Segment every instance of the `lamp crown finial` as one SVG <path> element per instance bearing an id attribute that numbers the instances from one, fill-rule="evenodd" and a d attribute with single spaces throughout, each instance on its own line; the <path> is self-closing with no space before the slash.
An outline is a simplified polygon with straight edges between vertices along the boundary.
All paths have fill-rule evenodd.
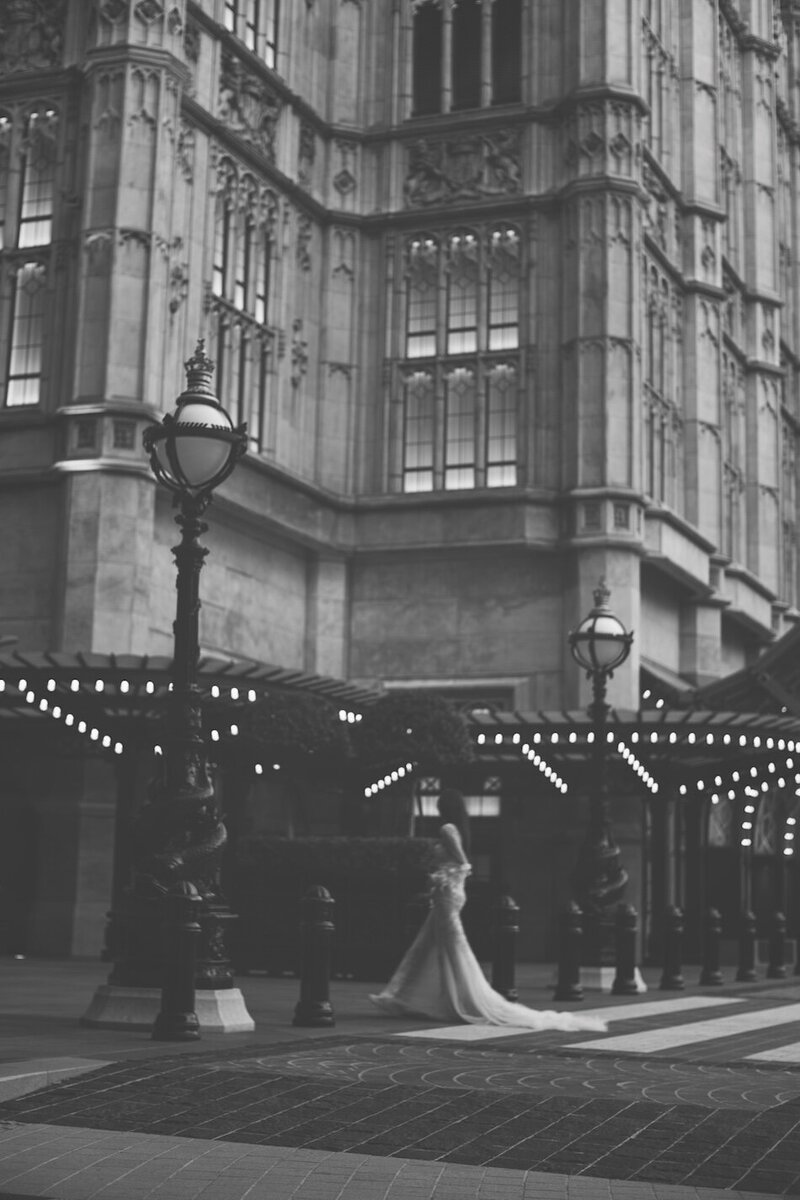
<path id="1" fill-rule="evenodd" d="M 214 391 L 210 381 L 216 365 L 204 352 L 205 339 L 200 337 L 192 357 L 187 360 L 184 365 L 187 375 L 187 391 L 204 393 L 214 396 Z"/>
<path id="2" fill-rule="evenodd" d="M 598 585 L 593 594 L 596 608 L 606 607 L 611 595 L 611 593 L 606 584 L 605 577 L 601 577 Z"/>

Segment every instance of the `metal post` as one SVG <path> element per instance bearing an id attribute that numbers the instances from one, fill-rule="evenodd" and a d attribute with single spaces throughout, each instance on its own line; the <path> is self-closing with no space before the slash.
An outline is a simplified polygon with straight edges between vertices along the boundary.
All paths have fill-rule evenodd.
<path id="1" fill-rule="evenodd" d="M 581 945 L 583 934 L 581 908 L 572 901 L 559 915 L 558 946 L 558 975 L 554 998 L 558 1001 L 583 1001 L 584 995 L 580 980 Z"/>
<path id="2" fill-rule="evenodd" d="M 619 851 L 611 830 L 607 780 L 606 719 L 610 707 L 606 701 L 607 676 L 598 670 L 592 673 L 593 701 L 589 707 L 594 733 L 592 752 L 589 806 L 589 825 L 579 853 L 574 875 L 574 893 L 583 912 L 584 939 L 582 957 L 584 966 L 611 966 L 614 961 L 614 905 L 621 901 L 628 881 L 628 875 L 621 862 Z"/>
<path id="3" fill-rule="evenodd" d="M 519 999 L 515 983 L 515 970 L 516 944 L 519 931 L 519 907 L 509 895 L 501 895 L 494 909 L 494 951 L 492 969 L 492 987 L 507 1000 L 515 1002 Z"/>
<path id="4" fill-rule="evenodd" d="M 638 927 L 638 916 L 634 906 L 623 903 L 617 906 L 615 925 L 616 972 L 611 992 L 616 995 L 632 995 L 638 992 L 636 977 L 636 942 Z"/>
<path id="5" fill-rule="evenodd" d="M 300 998 L 295 1008 L 293 1025 L 307 1027 L 330 1027 L 335 1025 L 333 1010 L 329 999 L 329 989 L 332 943 L 334 932 L 332 913 L 335 902 L 326 888 L 320 885 L 311 886 L 301 902 L 302 970 L 301 977 Z"/>
<path id="6" fill-rule="evenodd" d="M 682 958 L 683 915 L 680 909 L 674 906 L 670 906 L 666 909 L 664 927 L 664 958 L 662 975 L 660 985 L 660 990 L 681 990 L 685 988 L 685 981 L 682 974 L 681 962 Z"/>
<path id="7" fill-rule="evenodd" d="M 783 912 L 777 911 L 772 914 L 769 941 L 769 959 L 767 973 L 767 978 L 785 978 L 787 974 L 786 961 L 786 918 Z"/>
<path id="8" fill-rule="evenodd" d="M 703 953 L 703 959 L 699 985 L 704 986 L 718 986 L 723 984 L 723 979 L 720 967 L 720 946 L 722 927 L 720 911 L 710 907 L 705 914 L 702 945 Z"/>
<path id="9" fill-rule="evenodd" d="M 746 910 L 741 913 L 740 922 L 738 966 L 736 977 L 736 982 L 751 982 L 757 979 L 755 962 L 756 919 L 752 911 Z"/>
<path id="10" fill-rule="evenodd" d="M 151 1037 L 155 1040 L 189 1041 L 200 1039 L 199 1023 L 195 1008 L 195 978 L 197 941 L 202 929 L 196 918 L 197 907 L 202 904 L 198 890 L 189 882 L 174 884 L 164 897 L 165 918 L 162 929 L 162 948 L 163 954 L 161 1008 L 154 1024 Z"/>

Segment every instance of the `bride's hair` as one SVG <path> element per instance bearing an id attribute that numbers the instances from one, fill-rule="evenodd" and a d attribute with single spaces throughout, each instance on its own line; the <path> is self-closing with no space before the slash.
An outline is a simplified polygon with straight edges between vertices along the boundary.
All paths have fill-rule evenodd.
<path id="1" fill-rule="evenodd" d="M 446 788 L 441 793 L 438 800 L 438 811 L 444 823 L 452 823 L 458 829 L 465 854 L 469 857 L 470 847 L 470 836 L 469 819 L 464 798 L 461 792 L 452 788 Z"/>

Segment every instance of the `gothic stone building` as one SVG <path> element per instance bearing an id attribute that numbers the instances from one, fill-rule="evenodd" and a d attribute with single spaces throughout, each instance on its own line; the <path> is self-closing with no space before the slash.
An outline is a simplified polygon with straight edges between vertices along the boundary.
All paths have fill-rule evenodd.
<path id="1" fill-rule="evenodd" d="M 613 704 L 638 711 L 641 693 L 699 687 L 746 666 L 797 618 L 800 329 L 798 194 L 800 9 L 792 0 L 47 0 L 8 0 L 0 17 L 0 512 L 0 618 L 21 651 L 129 657 L 171 654 L 174 584 L 170 498 L 155 486 L 140 444 L 144 426 L 173 406 L 198 335 L 216 363 L 217 393 L 236 421 L 248 422 L 249 452 L 212 505 L 201 626 L 203 654 L 259 661 L 381 688 L 432 687 L 468 706 L 498 710 L 582 710 L 589 694 L 566 645 L 604 576 L 615 611 L 635 634 L 631 657 L 610 684 Z M 539 772 L 502 777 L 490 763 L 468 784 L 487 825 L 485 873 L 501 872 L 526 913 L 524 952 L 539 957 L 560 884 L 549 864 L 574 850 L 571 830 L 582 818 Z M 39 914 L 35 946 L 88 952 L 99 940 L 108 882 L 104 874 L 105 784 L 90 780 L 101 759 L 32 782 L 21 767 L 16 788 L 75 849 L 75 866 Z M 647 907 L 641 794 L 620 798 L 618 834 L 629 857 L 632 902 Z M 70 911 L 56 942 L 46 940 L 47 913 Z"/>

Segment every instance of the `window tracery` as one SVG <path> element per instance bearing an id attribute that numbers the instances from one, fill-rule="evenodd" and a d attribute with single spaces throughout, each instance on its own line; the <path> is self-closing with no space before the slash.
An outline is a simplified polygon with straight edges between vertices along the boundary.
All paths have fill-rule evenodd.
<path id="1" fill-rule="evenodd" d="M 237 422 L 247 421 L 251 448 L 257 452 L 265 448 L 266 419 L 274 333 L 269 324 L 269 298 L 270 274 L 273 251 L 273 231 L 277 197 L 252 175 L 242 171 L 226 156 L 217 165 L 218 184 L 211 268 L 211 281 L 206 304 L 214 322 L 213 339 L 217 378 L 221 387 L 234 401 Z"/>
<path id="2" fill-rule="evenodd" d="M 400 357 L 401 422 L 397 432 L 401 438 L 399 476 L 403 491 L 508 486 L 517 483 L 517 418 L 519 374 L 521 255 L 521 234 L 515 226 L 501 223 L 483 228 L 456 228 L 444 233 L 421 232 L 409 238 L 403 248 L 405 269 L 403 275 L 405 319 Z"/>
<path id="3" fill-rule="evenodd" d="M 21 108 L 0 111 L 0 248 L 8 268 L 3 271 L 0 295 L 0 366 L 2 393 L 6 407 L 32 406 L 40 403 L 46 331 L 48 282 L 53 237 L 58 159 L 59 115 L 57 108 L 47 101 L 39 101 Z"/>

